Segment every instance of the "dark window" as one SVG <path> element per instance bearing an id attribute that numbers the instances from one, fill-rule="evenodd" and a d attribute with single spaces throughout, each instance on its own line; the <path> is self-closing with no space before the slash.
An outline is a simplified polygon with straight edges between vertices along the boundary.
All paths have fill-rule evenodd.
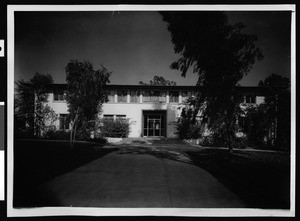
<path id="1" fill-rule="evenodd" d="M 179 91 L 170 91 L 169 94 L 169 102 L 178 102 L 179 100 Z"/>
<path id="2" fill-rule="evenodd" d="M 122 103 L 126 103 L 127 101 L 127 91 L 119 91 L 117 92 L 118 98 L 118 102 Z"/>
<path id="3" fill-rule="evenodd" d="M 69 126 L 70 122 L 68 118 L 68 114 L 60 114 L 60 119 L 59 117 L 60 122 L 59 127 L 60 130 L 65 130 L 69 129 Z"/>
<path id="4" fill-rule="evenodd" d="M 57 101 L 64 101 L 65 99 L 65 92 L 61 90 L 57 90 L 59 91 L 54 91 L 54 100 Z"/>
<path id="5" fill-rule="evenodd" d="M 245 99 L 245 102 L 248 103 L 256 103 L 256 97 L 253 95 L 247 95 Z"/>

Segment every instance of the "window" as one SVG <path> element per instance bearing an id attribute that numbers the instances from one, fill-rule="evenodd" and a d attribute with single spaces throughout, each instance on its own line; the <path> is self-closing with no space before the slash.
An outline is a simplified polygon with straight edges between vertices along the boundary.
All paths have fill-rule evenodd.
<path id="1" fill-rule="evenodd" d="M 103 115 L 103 120 L 107 122 L 114 121 L 114 115 Z"/>
<path id="2" fill-rule="evenodd" d="M 68 118 L 68 114 L 60 114 L 59 121 L 59 129 L 61 130 L 65 130 L 69 129 L 69 126 L 70 122 Z"/>
<path id="3" fill-rule="evenodd" d="M 118 98 L 118 102 L 122 103 L 126 103 L 127 101 L 127 91 L 119 91 L 117 92 Z"/>
<path id="4" fill-rule="evenodd" d="M 166 102 L 166 92 L 165 91 L 161 91 L 159 95 L 159 101 L 162 102 Z"/>
<path id="5" fill-rule="evenodd" d="M 108 91 L 107 93 L 108 103 L 114 103 L 114 93 L 115 95 L 114 91 Z"/>
<path id="6" fill-rule="evenodd" d="M 179 91 L 170 91 L 169 94 L 169 102 L 179 102 Z"/>
<path id="7" fill-rule="evenodd" d="M 140 93 L 139 91 L 130 91 L 130 102 L 133 103 L 139 103 L 139 99 Z"/>
<path id="8" fill-rule="evenodd" d="M 125 121 L 126 119 L 126 115 L 116 115 L 116 120 L 119 121 Z"/>
<path id="9" fill-rule="evenodd" d="M 182 91 L 182 102 L 186 101 L 187 99 L 193 95 L 192 91 Z"/>
<path id="10" fill-rule="evenodd" d="M 64 101 L 65 99 L 65 92 L 62 90 L 57 90 L 59 91 L 54 91 L 54 101 Z"/>
<path id="11" fill-rule="evenodd" d="M 252 103 L 254 103 L 252 104 L 256 103 L 256 97 L 253 95 L 247 95 L 245 98 L 245 103 L 250 103 L 248 104 Z"/>
<path id="12" fill-rule="evenodd" d="M 158 102 L 159 100 L 159 94 L 160 96 L 159 91 L 150 91 L 150 102 Z"/>
<path id="13" fill-rule="evenodd" d="M 143 102 L 165 102 L 166 100 L 166 93 L 163 91 L 143 91 Z"/>
<path id="14" fill-rule="evenodd" d="M 148 91 L 143 91 L 143 102 L 150 102 L 150 92 Z"/>

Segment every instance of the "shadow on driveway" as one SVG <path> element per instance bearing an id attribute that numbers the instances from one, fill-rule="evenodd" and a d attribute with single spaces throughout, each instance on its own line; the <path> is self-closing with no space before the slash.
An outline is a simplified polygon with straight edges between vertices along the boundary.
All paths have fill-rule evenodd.
<path id="1" fill-rule="evenodd" d="M 14 147 L 14 175 L 13 198 L 13 207 L 30 207 L 35 206 L 35 202 L 41 197 L 34 194 L 35 188 L 42 183 L 73 170 L 92 161 L 102 157 L 114 151 L 118 150 L 117 148 L 103 149 L 100 144 L 84 142 L 77 142 L 72 150 L 70 147 L 69 141 L 31 140 L 15 140 Z M 52 196 L 52 200 L 56 201 Z"/>

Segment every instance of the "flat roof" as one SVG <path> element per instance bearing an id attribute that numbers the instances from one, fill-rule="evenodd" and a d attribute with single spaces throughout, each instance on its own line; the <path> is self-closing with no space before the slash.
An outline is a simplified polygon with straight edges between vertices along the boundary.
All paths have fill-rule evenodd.
<path id="1" fill-rule="evenodd" d="M 185 90 L 198 91 L 205 90 L 205 87 L 199 86 L 164 86 L 142 85 L 125 85 L 109 84 L 104 86 L 105 91 L 106 90 L 158 90 Z M 251 94 L 261 95 L 265 95 L 269 93 L 274 93 L 275 91 L 288 89 L 290 88 L 282 87 L 272 87 L 250 86 L 236 86 L 235 89 L 239 92 L 246 94 L 248 93 Z M 66 88 L 67 84 L 47 84 L 46 86 L 49 91 L 49 92 L 55 90 L 66 90 Z"/>

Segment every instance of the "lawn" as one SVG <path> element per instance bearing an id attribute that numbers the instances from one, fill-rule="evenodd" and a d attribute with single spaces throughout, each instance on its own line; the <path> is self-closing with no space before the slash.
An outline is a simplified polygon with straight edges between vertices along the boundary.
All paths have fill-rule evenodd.
<path id="1" fill-rule="evenodd" d="M 290 199 L 290 156 L 288 153 L 267 151 L 245 150 L 236 150 L 232 156 L 228 155 L 228 150 L 215 148 L 204 148 L 200 151 L 187 151 L 186 153 L 194 162 L 198 166 L 208 171 L 220 181 L 228 188 L 244 200 L 252 208 L 277 209 L 289 209 L 290 205 L 289 197 Z"/>
<path id="2" fill-rule="evenodd" d="M 71 149 L 68 141 L 31 140 L 15 140 L 14 149 L 14 207 L 30 206 L 34 199 L 33 191 L 36 186 L 46 181 L 73 170 L 78 167 L 107 154 L 115 150 L 114 148 L 106 149 L 101 148 L 101 145 L 95 143 L 81 142 L 75 143 L 74 149 Z"/>

